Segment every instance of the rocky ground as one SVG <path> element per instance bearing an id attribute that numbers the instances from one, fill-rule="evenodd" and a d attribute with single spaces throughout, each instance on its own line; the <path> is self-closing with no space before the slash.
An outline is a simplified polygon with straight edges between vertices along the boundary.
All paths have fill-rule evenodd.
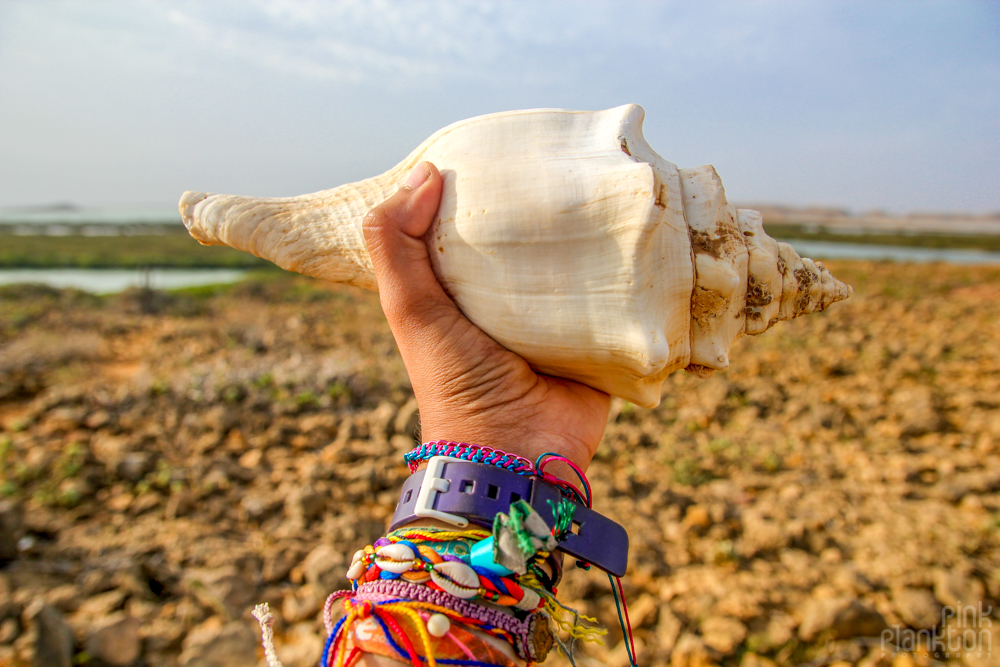
<path id="1" fill-rule="evenodd" d="M 0 665 L 184 665 L 201 667 L 262 664 L 251 606 L 267 600 L 278 613 L 279 654 L 288 667 L 314 664 L 320 649 L 319 605 L 329 592 L 343 586 L 348 554 L 383 533 L 405 471 L 400 456 L 410 445 L 418 417 L 403 368 L 373 294 L 292 278 L 248 282 L 230 288 L 170 294 L 135 292 L 107 298 L 40 288 L 5 288 L 0 295 L 0 644 Z M 731 370 L 703 381 L 680 372 L 667 381 L 662 406 L 649 411 L 615 400 L 604 441 L 590 472 L 598 509 L 625 524 L 633 541 L 626 589 L 641 665 L 850 665 L 1000 665 L 1000 617 L 992 611 L 1000 592 L 1000 269 L 837 263 L 833 272 L 856 287 L 854 299 L 737 344 Z M 626 658 L 607 578 L 571 568 L 562 589 L 563 601 L 599 618 L 609 629 L 606 647 L 585 647 L 578 664 L 626 667 Z M 890 641 L 904 645 L 919 630 L 943 643 L 910 653 L 880 641 L 883 629 L 895 627 Z"/>

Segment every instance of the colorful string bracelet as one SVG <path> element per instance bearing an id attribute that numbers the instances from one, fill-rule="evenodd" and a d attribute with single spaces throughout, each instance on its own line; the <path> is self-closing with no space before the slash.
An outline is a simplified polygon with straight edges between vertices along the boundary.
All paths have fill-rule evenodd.
<path id="1" fill-rule="evenodd" d="M 404 458 L 410 469 L 411 473 L 416 471 L 420 463 L 429 459 L 434 456 L 444 456 L 496 466 L 523 475 L 530 475 L 535 474 L 535 469 L 531 461 L 523 457 L 489 447 L 467 443 L 442 440 L 437 440 L 424 443 L 404 454 Z"/>
<path id="2" fill-rule="evenodd" d="M 357 584 L 379 580 L 402 579 L 411 583 L 423 583 L 436 590 L 441 590 L 461 599 L 482 599 L 501 606 L 512 607 L 527 612 L 533 611 L 541 605 L 541 595 L 532 589 L 523 587 L 511 577 L 499 576 L 491 570 L 474 566 L 455 556 L 443 556 L 429 546 L 405 540 L 392 542 L 385 538 L 356 552 L 346 578 Z"/>

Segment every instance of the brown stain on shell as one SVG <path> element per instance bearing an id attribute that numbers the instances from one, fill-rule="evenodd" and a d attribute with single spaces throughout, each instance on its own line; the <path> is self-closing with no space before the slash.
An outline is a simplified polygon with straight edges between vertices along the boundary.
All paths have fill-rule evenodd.
<path id="1" fill-rule="evenodd" d="M 693 251 L 697 254 L 704 254 L 720 260 L 738 254 L 742 251 L 745 252 L 745 243 L 739 232 L 725 225 L 717 225 L 713 233 L 700 230 L 691 230 L 690 235 Z"/>
<path id="2" fill-rule="evenodd" d="M 748 307 L 757 308 L 761 308 L 773 302 L 774 297 L 767 288 L 766 284 L 762 282 L 758 282 L 754 275 L 748 276 L 748 287 L 745 300 Z M 755 319 L 759 319 L 761 313 L 757 312 Z"/>
<path id="3" fill-rule="evenodd" d="M 728 306 L 729 300 L 717 291 L 706 289 L 696 285 L 692 293 L 691 306 L 691 315 L 693 320 L 697 322 L 702 329 L 706 331 L 713 329 L 716 325 L 721 314 L 725 312 Z"/>

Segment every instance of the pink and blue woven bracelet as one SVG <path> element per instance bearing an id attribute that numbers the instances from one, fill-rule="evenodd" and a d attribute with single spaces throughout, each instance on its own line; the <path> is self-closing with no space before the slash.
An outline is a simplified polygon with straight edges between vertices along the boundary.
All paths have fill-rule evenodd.
<path id="1" fill-rule="evenodd" d="M 446 456 L 474 462 L 492 465 L 522 475 L 531 475 L 536 474 L 534 465 L 526 458 L 489 447 L 466 443 L 440 440 L 424 443 L 405 454 L 404 458 L 409 467 L 411 473 L 416 471 L 420 463 L 436 456 Z"/>

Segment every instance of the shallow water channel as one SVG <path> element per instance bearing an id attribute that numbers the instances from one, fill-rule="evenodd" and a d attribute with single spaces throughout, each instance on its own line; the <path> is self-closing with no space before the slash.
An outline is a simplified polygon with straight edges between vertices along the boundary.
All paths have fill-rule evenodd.
<path id="1" fill-rule="evenodd" d="M 99 294 L 119 292 L 130 287 L 147 286 L 154 289 L 168 290 L 202 285 L 232 283 L 240 280 L 247 274 L 242 269 L 156 269 L 148 270 L 126 269 L 0 269 L 0 284 L 40 283 L 55 287 L 71 287 Z M 939 262 L 962 264 L 1000 265 L 1000 253 L 961 249 L 942 249 L 802 240 L 789 241 L 801 255 L 815 259 L 860 259 L 920 263 Z"/>

